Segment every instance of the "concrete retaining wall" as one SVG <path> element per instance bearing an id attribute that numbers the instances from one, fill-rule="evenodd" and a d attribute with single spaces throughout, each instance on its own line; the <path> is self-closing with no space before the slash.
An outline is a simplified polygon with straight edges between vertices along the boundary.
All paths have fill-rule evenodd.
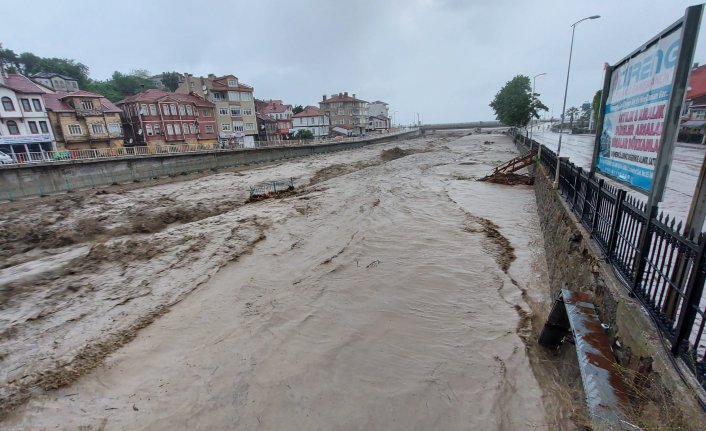
<path id="1" fill-rule="evenodd" d="M 407 133 L 370 139 L 362 141 L 288 147 L 278 147 L 254 149 L 226 152 L 143 156 L 115 159 L 60 162 L 43 165 L 29 165 L 0 168 L 0 200 L 16 200 L 24 198 L 41 196 L 69 191 L 151 179 L 155 178 L 215 169 L 260 163 L 358 148 L 372 144 L 395 140 L 416 135 L 419 131 L 412 131 Z"/>

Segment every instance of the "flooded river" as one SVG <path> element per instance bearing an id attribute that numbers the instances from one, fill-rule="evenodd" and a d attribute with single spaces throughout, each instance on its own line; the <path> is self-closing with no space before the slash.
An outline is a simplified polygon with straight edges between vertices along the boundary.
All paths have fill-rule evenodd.
<path id="1" fill-rule="evenodd" d="M 3 425 L 11 429 L 156 430 L 194 429 L 283 430 L 485 430 L 550 429 L 542 392 L 530 366 L 524 340 L 530 336 L 530 301 L 547 299 L 546 269 L 533 189 L 528 186 L 504 186 L 472 181 L 517 154 L 510 140 L 502 135 L 440 135 L 308 159 L 297 160 L 257 169 L 261 178 L 297 175 L 298 195 L 236 207 L 227 221 L 235 229 L 239 220 L 256 218 L 265 236 L 247 252 L 236 256 L 128 343 L 107 357 L 104 364 L 66 387 L 37 395 L 9 415 Z M 396 145 L 407 151 L 404 157 L 382 161 L 380 153 Z"/>

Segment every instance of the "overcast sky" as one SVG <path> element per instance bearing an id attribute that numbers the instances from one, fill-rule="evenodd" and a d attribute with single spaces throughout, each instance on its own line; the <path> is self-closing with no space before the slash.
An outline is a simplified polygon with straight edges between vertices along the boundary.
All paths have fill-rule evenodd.
<path id="1" fill-rule="evenodd" d="M 232 0 L 50 1 L 38 0 L 3 5 L 0 21 L 0 43 L 18 53 L 29 51 L 41 56 L 72 58 L 89 66 L 92 79 L 105 79 L 115 70 L 147 69 L 152 73 L 174 70 L 198 75 L 231 73 L 255 88 L 256 98 L 277 98 L 291 104 L 316 105 L 323 95 L 347 91 L 367 101 L 386 100 L 399 122 L 411 123 L 415 112 L 421 112 L 426 123 L 494 119 L 489 103 L 502 85 L 516 75 L 548 74 L 536 79 L 539 96 L 556 116 L 560 115 L 573 21 L 598 13 L 602 18 L 577 25 L 567 106 L 579 105 L 601 87 L 604 62 L 615 63 L 681 16 L 692 2 L 677 0 L 598 0 L 594 1 L 550 0 L 343 0 Z M 706 32 L 702 27 L 694 61 L 706 63 Z"/>

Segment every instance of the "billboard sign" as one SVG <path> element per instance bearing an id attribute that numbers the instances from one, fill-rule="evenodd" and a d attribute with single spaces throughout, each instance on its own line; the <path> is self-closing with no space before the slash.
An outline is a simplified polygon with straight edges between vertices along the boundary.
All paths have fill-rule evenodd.
<path id="1" fill-rule="evenodd" d="M 686 18 L 682 18 L 617 64 L 607 68 L 599 123 L 593 162 L 596 170 L 648 195 L 651 191 L 659 158 L 671 161 L 674 140 L 688 75 L 678 67 L 681 55 L 692 59 L 696 35 L 684 32 Z M 664 148 L 660 149 L 667 140 L 671 140 Z"/>

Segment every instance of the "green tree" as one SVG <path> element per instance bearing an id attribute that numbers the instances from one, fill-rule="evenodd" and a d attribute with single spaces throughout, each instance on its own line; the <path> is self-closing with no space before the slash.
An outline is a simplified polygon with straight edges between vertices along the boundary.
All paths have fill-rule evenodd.
<path id="1" fill-rule="evenodd" d="M 314 137 L 313 133 L 309 130 L 304 129 L 300 129 L 295 135 L 296 140 L 297 139 L 313 139 Z"/>
<path id="2" fill-rule="evenodd" d="M 570 128 L 573 129 L 573 125 L 575 116 L 579 113 L 579 109 L 575 107 L 571 107 L 566 111 L 566 115 L 568 115 L 570 119 Z"/>
<path id="3" fill-rule="evenodd" d="M 600 104 L 602 96 L 602 90 L 598 90 L 595 94 L 592 101 L 593 119 L 594 124 L 597 124 L 598 120 L 599 112 L 600 108 Z"/>
<path id="4" fill-rule="evenodd" d="M 162 84 L 164 85 L 166 89 L 172 92 L 176 91 L 179 85 L 179 81 L 180 77 L 179 73 L 172 71 L 174 72 L 163 72 L 161 75 Z"/>
<path id="5" fill-rule="evenodd" d="M 530 80 L 529 76 L 517 75 L 512 80 L 508 81 L 505 85 L 495 96 L 490 105 L 494 110 L 497 118 L 502 123 L 508 126 L 519 127 L 526 127 L 532 118 L 539 118 L 539 111 L 548 109 L 538 98 L 539 94 L 532 94 Z"/>
<path id="6" fill-rule="evenodd" d="M 293 109 L 293 114 L 297 114 L 304 111 L 304 109 L 302 105 L 296 105 Z"/>

